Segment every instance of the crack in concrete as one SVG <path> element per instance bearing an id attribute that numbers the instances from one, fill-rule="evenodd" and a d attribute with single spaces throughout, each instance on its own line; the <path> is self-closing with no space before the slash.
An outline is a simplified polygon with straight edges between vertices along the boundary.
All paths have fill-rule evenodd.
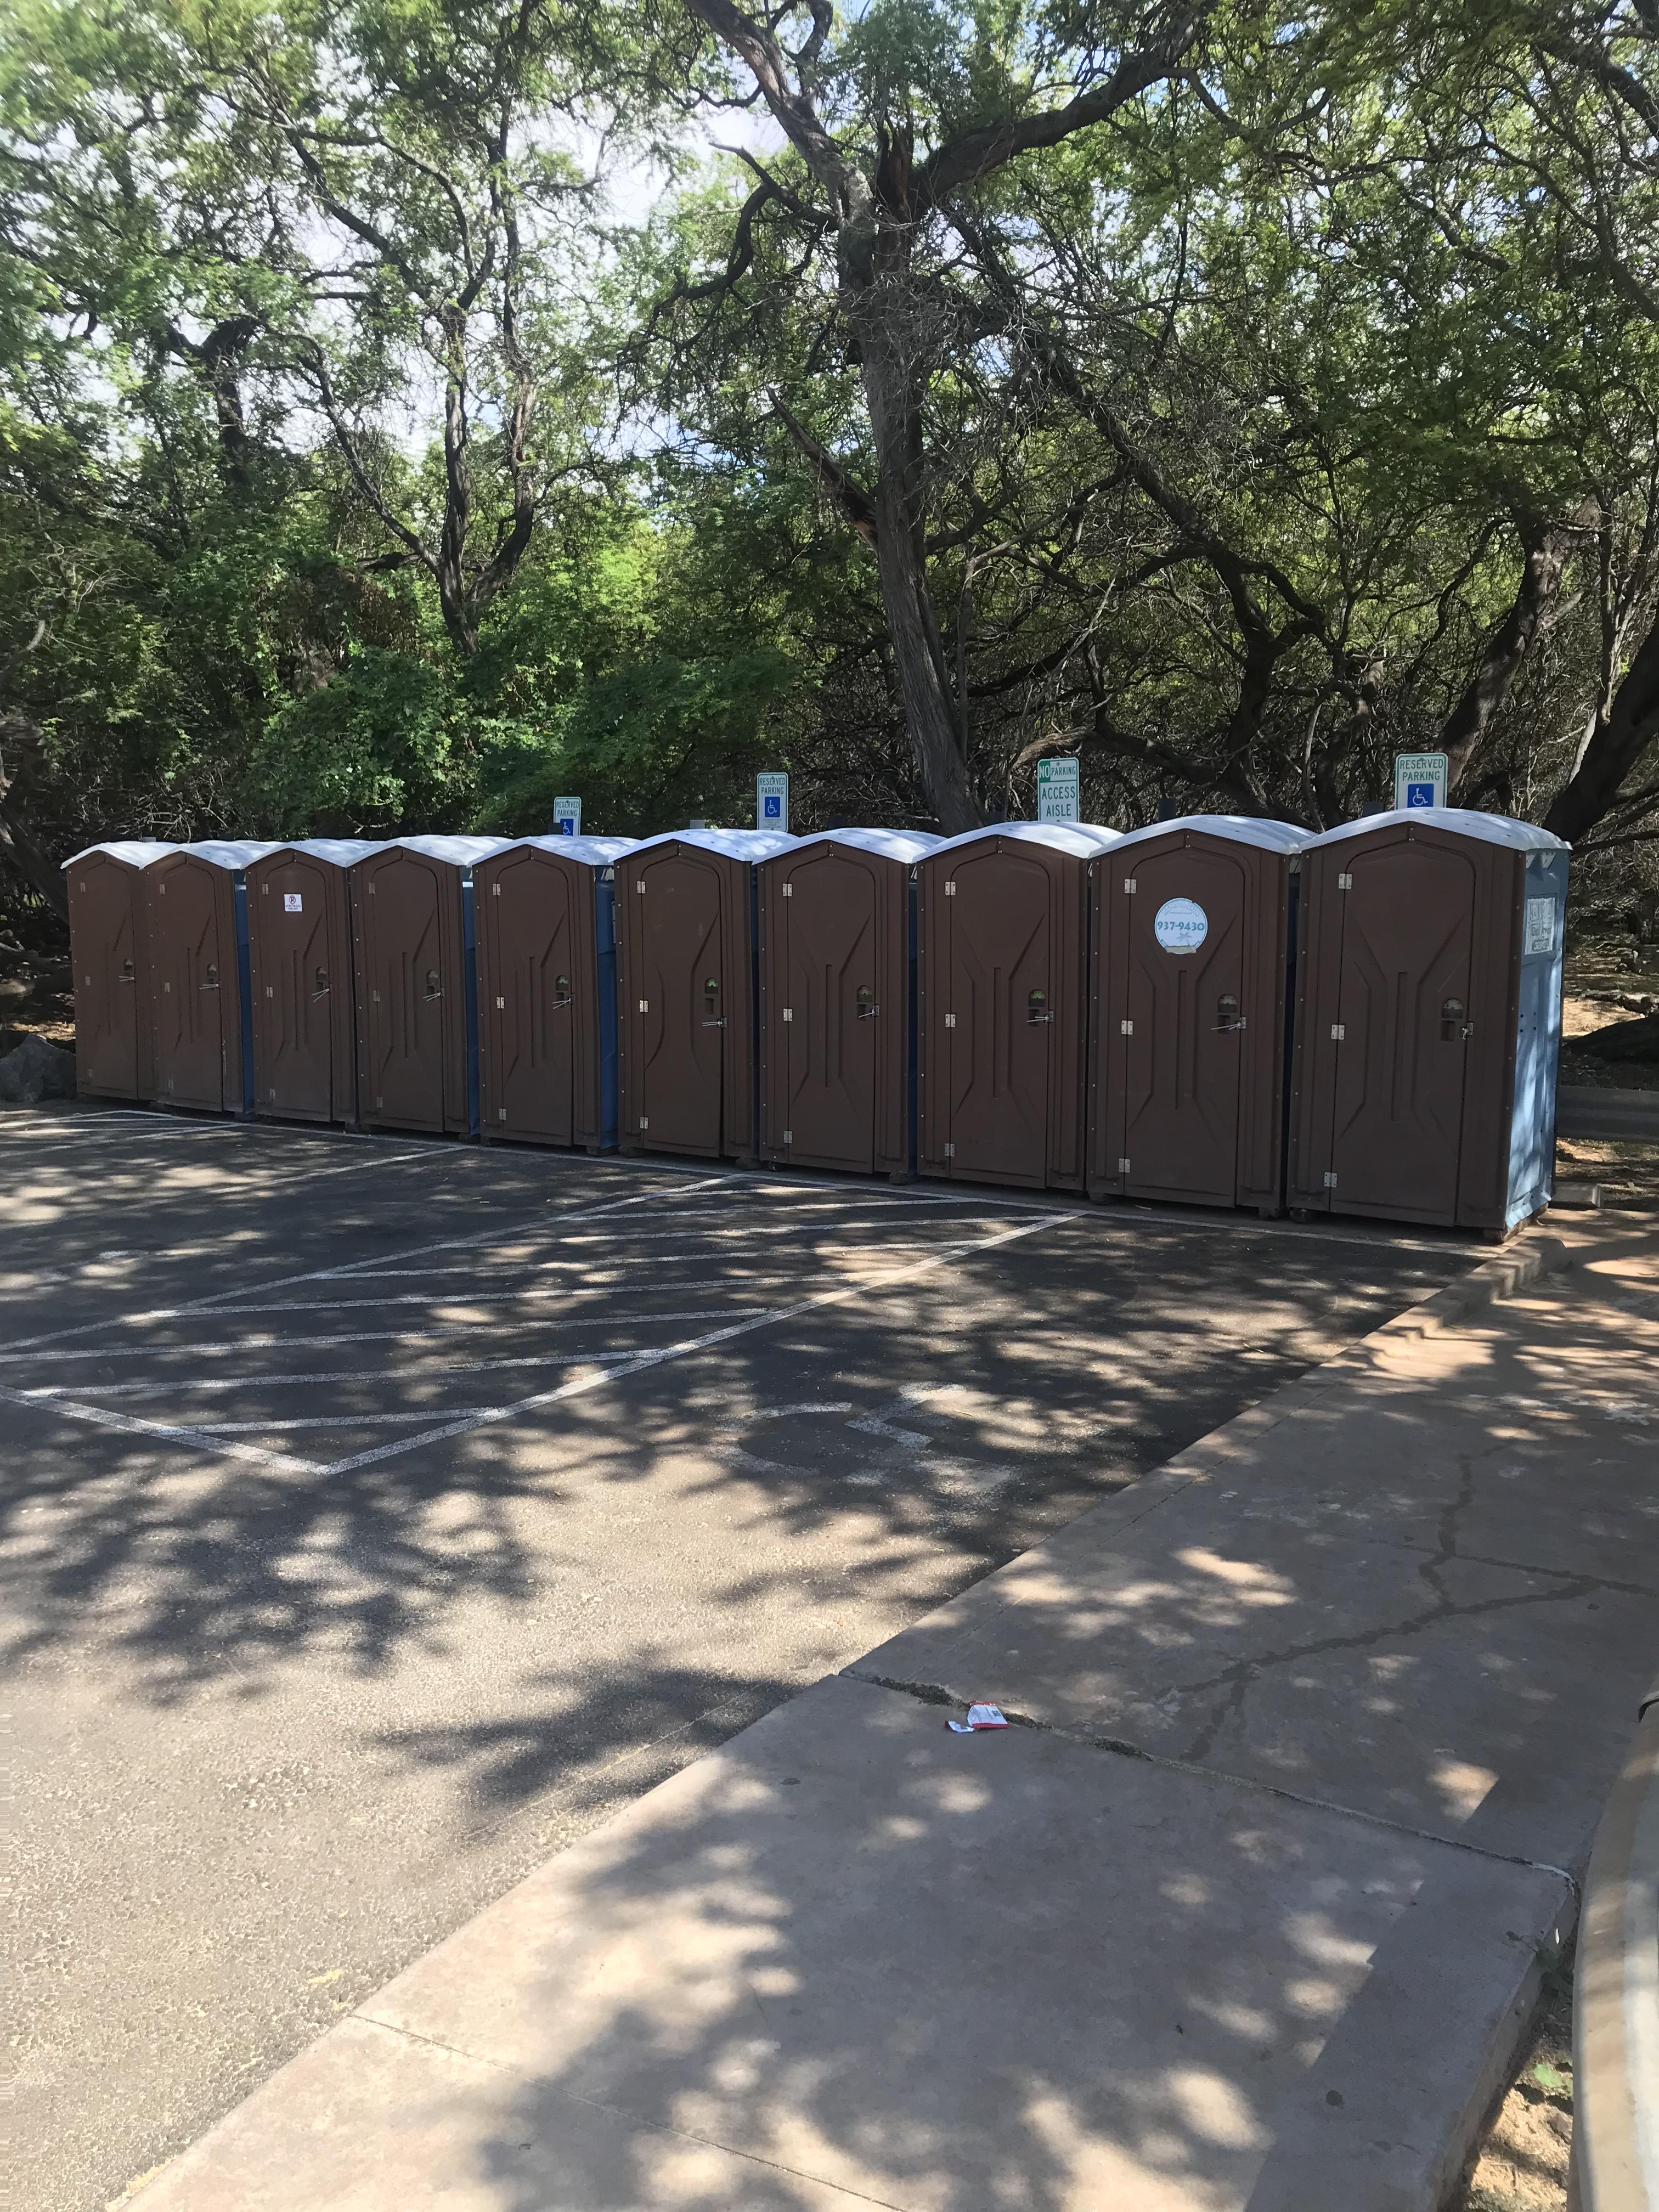
<path id="1" fill-rule="evenodd" d="M 1494 1444 L 1485 1453 L 1459 1455 L 1460 1480 L 1457 1493 L 1443 1508 L 1437 1520 L 1436 1551 L 1419 1562 L 1414 1571 L 1433 1594 L 1435 1603 L 1404 1620 L 1346 1635 L 1317 1639 L 1237 1662 L 1209 1678 L 1182 1686 L 1178 1694 L 1188 1698 L 1220 1689 L 1226 1694 L 1182 1755 L 1195 1764 L 1208 1757 L 1224 1728 L 1241 1713 L 1250 1690 L 1262 1675 L 1284 1666 L 1337 1652 L 1375 1650 L 1389 1642 L 1417 1637 L 1449 1620 L 1477 1618 L 1528 1607 L 1573 1601 L 1606 1586 L 1598 1577 L 1555 1571 L 1556 1588 L 1458 1603 L 1446 1587 L 1443 1570 L 1452 1564 L 1475 1564 L 1459 1553 L 1456 1523 L 1474 1500 L 1480 1462 L 1504 1448 Z"/>
<path id="2" fill-rule="evenodd" d="M 1582 1892 L 1577 1878 L 1567 1869 L 1517 1853 L 1504 1852 L 1336 1801 L 1327 1800 L 1227 1769 L 1196 1765 L 1188 1758 L 1154 1753 L 1126 1739 L 1082 1732 L 1004 1705 L 998 1708 L 1011 1726 L 1048 1735 L 1074 1747 L 1134 1759 L 1162 1770 L 1362 1823 L 1366 1826 L 1443 1848 L 1459 1850 L 1488 1862 L 1516 1866 L 1551 1875 L 1567 1885 L 1576 1913 Z M 965 1712 L 971 1701 L 944 1685 L 915 1682 L 866 1672 L 854 1665 L 841 1669 L 839 1677 L 915 1699 L 926 1705 Z"/>

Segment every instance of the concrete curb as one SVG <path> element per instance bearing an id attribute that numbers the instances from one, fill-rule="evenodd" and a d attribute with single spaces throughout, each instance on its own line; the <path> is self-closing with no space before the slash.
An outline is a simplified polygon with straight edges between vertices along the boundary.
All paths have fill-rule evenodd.
<path id="1" fill-rule="evenodd" d="M 1569 2205 L 1577 2212 L 1659 2212 L 1659 1682 L 1644 1705 L 1632 1750 L 1598 1831 L 1584 1892 L 1574 2005 L 1575 2121 Z"/>
<path id="2" fill-rule="evenodd" d="M 1525 1232 L 1516 1244 L 1482 1262 L 1461 1280 L 1435 1292 L 1361 1340 L 1361 1346 L 1381 1338 L 1429 1336 L 1458 1322 L 1484 1306 L 1509 1299 L 1542 1278 L 1572 1266 L 1575 1258 L 1571 1247 L 1559 1237 L 1537 1232 Z"/>
<path id="3" fill-rule="evenodd" d="M 1586 1085 L 1562 1085 L 1558 1093 L 1558 1128 L 1559 1135 L 1622 1140 L 1659 1141 L 1659 1092 Z"/>

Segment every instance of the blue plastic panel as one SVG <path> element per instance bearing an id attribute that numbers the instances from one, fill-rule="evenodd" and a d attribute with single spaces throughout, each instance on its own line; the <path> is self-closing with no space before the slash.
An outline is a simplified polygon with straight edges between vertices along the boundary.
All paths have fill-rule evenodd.
<path id="1" fill-rule="evenodd" d="M 597 951 L 600 1066 L 600 1148 L 616 1149 L 619 1139 L 617 1056 L 617 956 L 614 883 L 608 870 L 595 878 L 595 931 Z"/>
<path id="2" fill-rule="evenodd" d="M 470 1134 L 478 1136 L 481 1127 L 481 1112 L 475 919 L 472 876 L 470 866 L 463 877 L 461 889 L 464 957 L 463 963 L 468 1123 Z M 443 841 L 453 843 L 486 842 L 458 840 Z M 404 843 L 418 847 L 417 840 L 404 840 Z"/>
<path id="3" fill-rule="evenodd" d="M 252 1115 L 254 1104 L 253 1036 L 247 896 L 245 875 L 239 872 L 234 878 L 233 891 L 235 931 L 239 1002 L 240 1015 L 242 1098 L 240 1110 L 245 1115 Z"/>
<path id="4" fill-rule="evenodd" d="M 1553 1197 L 1557 1091 L 1561 1030 L 1565 910 L 1569 864 L 1565 849 L 1528 853 L 1524 870 L 1513 1107 L 1504 1225 L 1511 1228 L 1546 1206 Z"/>

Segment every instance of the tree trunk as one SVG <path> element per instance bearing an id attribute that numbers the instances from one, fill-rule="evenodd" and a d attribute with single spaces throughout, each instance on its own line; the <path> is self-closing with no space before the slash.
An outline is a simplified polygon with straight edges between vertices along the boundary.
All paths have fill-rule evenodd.
<path id="1" fill-rule="evenodd" d="M 1533 526 L 1528 533 L 1522 573 L 1512 605 L 1484 648 L 1474 675 L 1440 730 L 1440 748 L 1448 757 L 1448 797 L 1457 800 L 1492 718 L 1508 695 L 1528 649 L 1553 618 L 1566 560 L 1581 534 L 1595 528 L 1601 517 L 1597 501 L 1587 499 L 1569 524 Z"/>
<path id="2" fill-rule="evenodd" d="M 1571 842 L 1581 839 L 1601 821 L 1613 805 L 1623 782 L 1659 732 L 1659 620 L 1651 624 L 1612 702 L 1608 714 L 1593 734 L 1575 771 L 1549 807 L 1543 826 Z"/>

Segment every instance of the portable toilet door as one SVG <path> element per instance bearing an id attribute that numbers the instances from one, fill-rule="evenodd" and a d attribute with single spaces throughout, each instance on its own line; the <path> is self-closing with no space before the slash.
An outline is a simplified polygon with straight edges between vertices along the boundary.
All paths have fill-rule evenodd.
<path id="1" fill-rule="evenodd" d="M 322 839 L 280 846 L 251 865 L 247 872 L 250 981 L 252 1010 L 254 1112 L 261 1117 L 349 1124 L 356 1115 L 356 1070 L 349 869 L 379 846 L 372 841 Z"/>
<path id="2" fill-rule="evenodd" d="M 155 1097 L 155 1064 L 144 870 L 177 848 L 161 842 L 121 841 L 88 848 L 65 863 L 75 994 L 77 1092 L 83 1097 L 147 1103 Z"/>
<path id="3" fill-rule="evenodd" d="M 920 955 L 918 1167 L 922 1175 L 1042 1188 L 1082 1188 L 1085 1181 L 1088 865 L 1117 842 L 1115 832 L 1087 825 L 1021 823 L 1001 823 L 944 842 L 917 868 Z"/>
<path id="4" fill-rule="evenodd" d="M 478 864 L 474 875 L 477 968 L 481 1136 L 599 1152 L 617 1142 L 616 962 L 613 867 L 636 842 L 621 838 L 546 836 L 520 840 Z"/>
<path id="5" fill-rule="evenodd" d="M 351 869 L 357 1036 L 359 1120 L 364 1127 L 464 1135 L 476 1131 L 478 1123 L 471 869 L 510 841 L 483 837 L 416 836 L 388 842 L 358 861 Z"/>
<path id="6" fill-rule="evenodd" d="M 751 1161 L 756 1146 L 756 1065 L 753 903 L 756 864 L 791 848 L 795 841 L 782 833 L 688 830 L 645 840 L 617 863 L 620 1141 L 623 1152 L 649 1151 Z"/>
<path id="7" fill-rule="evenodd" d="M 1120 1196 L 1281 1210 L 1286 1002 L 1292 872 L 1309 833 L 1279 822 L 1195 814 L 1130 833 L 1094 866 L 1088 1193 L 1092 1197 Z"/>
<path id="8" fill-rule="evenodd" d="M 926 834 L 849 828 L 808 838 L 758 867 L 760 1097 L 758 1152 L 768 1162 L 908 1176 L 914 1167 L 914 868 L 941 841 Z"/>
<path id="9" fill-rule="evenodd" d="M 208 840 L 181 847 L 149 866 L 144 875 L 158 1103 L 241 1115 L 252 1111 L 252 1081 L 251 997 L 247 954 L 246 868 L 272 848 L 269 844 Z"/>
<path id="10" fill-rule="evenodd" d="M 1290 1204 L 1297 1210 L 1334 1211 L 1504 1233 L 1546 1206 L 1553 1194 L 1554 1115 L 1568 848 L 1535 825 L 1462 809 L 1385 811 L 1311 839 L 1305 851 L 1291 1118 Z"/>

